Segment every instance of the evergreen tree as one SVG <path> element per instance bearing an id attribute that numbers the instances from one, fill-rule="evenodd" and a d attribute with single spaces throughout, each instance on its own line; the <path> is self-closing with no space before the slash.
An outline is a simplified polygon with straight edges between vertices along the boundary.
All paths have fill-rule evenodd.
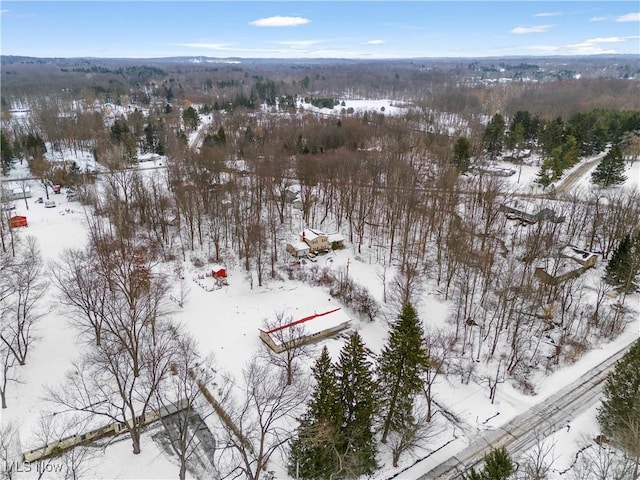
<path id="1" fill-rule="evenodd" d="M 340 440 L 340 431 L 342 416 L 338 396 L 336 372 L 325 345 L 312 370 L 315 384 L 308 406 L 308 410 L 302 420 L 297 433 L 297 438 L 292 442 L 289 460 L 288 470 L 290 475 L 303 479 L 320 479 L 327 478 L 338 471 L 338 446 L 342 444 Z"/>
<path id="2" fill-rule="evenodd" d="M 637 280 L 637 278 L 640 273 L 640 231 L 633 237 L 628 234 L 621 240 L 614 250 L 605 270 L 605 278 L 608 283 L 614 286 L 619 291 L 625 293 L 630 293 L 640 290 Z"/>
<path id="3" fill-rule="evenodd" d="M 616 365 L 613 371 L 608 377 L 604 387 L 603 400 L 597 418 L 603 433 L 612 440 L 614 445 L 619 446 L 634 459 L 635 467 L 635 474 L 630 478 L 637 478 L 640 459 L 640 340 L 638 340 Z"/>
<path id="4" fill-rule="evenodd" d="M 560 118 L 546 122 L 542 127 L 539 138 L 540 147 L 544 157 L 549 157 L 554 149 L 560 146 L 563 142 L 564 130 L 564 121 Z"/>
<path id="5" fill-rule="evenodd" d="M 411 304 L 406 303 L 398 320 L 392 327 L 388 342 L 381 352 L 378 368 L 378 380 L 381 404 L 381 415 L 383 426 L 382 443 L 386 442 L 389 431 L 402 431 L 415 422 L 412 414 L 413 410 L 414 396 L 420 392 L 424 383 L 423 374 L 428 366 L 428 359 L 424 346 L 424 332 L 416 311 Z"/>
<path id="6" fill-rule="evenodd" d="M 216 137 L 216 143 L 223 145 L 226 144 L 226 135 L 223 127 L 221 126 L 220 126 L 217 132 Z"/>
<path id="7" fill-rule="evenodd" d="M 485 130 L 483 142 L 487 151 L 492 159 L 495 159 L 501 153 L 503 145 L 506 125 L 504 118 L 500 113 L 496 113 L 489 122 Z"/>
<path id="8" fill-rule="evenodd" d="M 485 463 L 483 471 L 478 472 L 473 467 L 466 473 L 462 475 L 463 480 L 507 480 L 515 471 L 514 464 L 505 448 L 503 447 L 497 449 L 492 449 L 490 453 L 485 456 L 484 461 Z"/>
<path id="9" fill-rule="evenodd" d="M 507 480 L 515 471 L 514 465 L 509 455 L 504 447 L 492 450 L 485 458 L 484 477 L 488 480 Z"/>
<path id="10" fill-rule="evenodd" d="M 341 438 L 343 443 L 340 450 L 343 455 L 342 464 L 345 475 L 352 477 L 373 473 L 377 467 L 376 460 L 376 445 L 373 429 L 373 421 L 376 410 L 375 396 L 376 388 L 373 376 L 371 362 L 367 359 L 368 353 L 359 334 L 355 331 L 341 350 L 337 367 L 338 377 L 338 389 L 342 410 Z"/>
<path id="11" fill-rule="evenodd" d="M 539 184 L 544 188 L 548 187 L 552 182 L 551 178 L 549 174 L 549 171 L 545 164 L 543 163 L 537 175 L 535 182 Z"/>
<path id="12" fill-rule="evenodd" d="M 11 147 L 11 143 L 6 135 L 4 131 L 0 131 L 0 148 L 1 164 L 0 164 L 2 175 L 7 175 L 12 166 L 14 153 Z"/>
<path id="13" fill-rule="evenodd" d="M 509 129 L 512 133 L 520 128 L 522 132 L 525 142 L 528 143 L 537 137 L 537 132 L 539 120 L 531 115 L 530 111 L 524 111 L 520 110 L 515 113 L 510 124 Z"/>
<path id="14" fill-rule="evenodd" d="M 190 106 L 184 110 L 182 116 L 185 126 L 188 130 L 192 131 L 196 129 L 200 123 L 200 119 L 198 113 L 193 107 Z"/>
<path id="15" fill-rule="evenodd" d="M 453 161 L 460 173 L 464 173 L 468 171 L 470 166 L 471 150 L 471 144 L 469 140 L 465 137 L 459 137 L 454 144 Z"/>
<path id="16" fill-rule="evenodd" d="M 614 145 L 604 157 L 593 172 L 591 177 L 593 183 L 606 187 L 623 183 L 627 178 L 624 174 L 625 169 L 624 160 L 621 149 L 618 145 Z"/>
<path id="17" fill-rule="evenodd" d="M 326 346 L 312 369 L 315 385 L 307 411 L 300 423 L 297 438 L 293 441 L 289 458 L 289 474 L 304 479 L 318 479 L 327 478 L 338 471 L 338 455 L 339 435 L 342 417 L 338 396 L 336 373 Z"/>

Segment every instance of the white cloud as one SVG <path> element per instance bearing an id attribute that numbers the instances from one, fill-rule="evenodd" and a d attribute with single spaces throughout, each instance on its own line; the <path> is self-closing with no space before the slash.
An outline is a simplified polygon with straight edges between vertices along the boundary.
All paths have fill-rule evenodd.
<path id="1" fill-rule="evenodd" d="M 289 27 L 298 26 L 310 23 L 309 19 L 302 17 L 278 16 L 269 17 L 260 19 L 250 22 L 250 25 L 261 27 Z"/>
<path id="2" fill-rule="evenodd" d="M 295 47 L 304 47 L 308 46 L 315 45 L 322 42 L 319 40 L 292 40 L 290 41 L 282 41 L 272 42 L 279 45 L 281 45 Z"/>
<path id="3" fill-rule="evenodd" d="M 211 50 L 227 50 L 232 44 L 216 43 L 179 43 L 177 44 L 173 44 L 178 46 L 190 48 L 199 48 Z"/>
<path id="4" fill-rule="evenodd" d="M 598 38 L 589 39 L 584 41 L 583 43 L 599 44 L 600 43 L 618 43 L 626 41 L 626 39 L 619 37 L 596 37 Z"/>
<path id="5" fill-rule="evenodd" d="M 547 17 L 558 16 L 562 15 L 562 12 L 542 12 L 540 13 L 532 15 L 535 17 Z"/>
<path id="6" fill-rule="evenodd" d="M 547 53 L 554 53 L 558 52 L 559 48 L 560 47 L 548 45 L 535 45 L 533 46 L 529 46 L 528 49 L 540 52 Z"/>
<path id="7" fill-rule="evenodd" d="M 606 21 L 608 19 L 607 17 L 599 16 L 597 17 L 593 17 L 589 20 L 592 22 Z"/>
<path id="8" fill-rule="evenodd" d="M 549 45 L 544 45 L 530 46 L 529 49 L 545 54 L 574 55 L 618 54 L 620 52 L 610 46 L 612 44 L 623 43 L 636 37 L 595 37 L 576 43 L 557 46 Z"/>
<path id="9" fill-rule="evenodd" d="M 3 14 L 9 13 L 10 10 L 8 9 L 1 9 L 0 11 L 0 15 L 5 15 Z"/>
<path id="10" fill-rule="evenodd" d="M 375 39 L 373 40 L 371 40 L 363 42 L 362 45 L 378 45 L 386 43 L 386 41 L 385 40 Z"/>
<path id="11" fill-rule="evenodd" d="M 526 27 L 517 27 L 511 30 L 510 33 L 517 34 L 541 33 L 545 33 L 555 25 L 536 25 L 538 26 Z"/>
<path id="12" fill-rule="evenodd" d="M 636 12 L 634 13 L 630 13 L 616 18 L 616 22 L 640 22 L 640 12 Z"/>

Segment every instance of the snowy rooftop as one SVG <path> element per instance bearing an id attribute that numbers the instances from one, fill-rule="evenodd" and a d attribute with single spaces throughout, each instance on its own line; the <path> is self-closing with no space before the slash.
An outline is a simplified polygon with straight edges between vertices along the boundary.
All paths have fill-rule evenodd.
<path id="1" fill-rule="evenodd" d="M 297 333 L 300 338 L 305 337 L 311 337 L 325 331 L 333 329 L 351 321 L 349 317 L 341 308 L 339 308 L 321 313 L 311 315 L 267 331 L 260 330 L 266 334 L 279 346 L 281 346 L 281 340 L 291 340 L 290 336 L 286 335 L 277 335 L 278 332 L 297 326 L 301 327 Z"/>
<path id="2" fill-rule="evenodd" d="M 297 240 L 292 240 L 287 243 L 290 245 L 297 251 L 304 250 L 308 250 L 309 246 L 305 243 L 301 241 Z"/>
<path id="3" fill-rule="evenodd" d="M 566 245 L 561 251 L 561 255 L 565 257 L 573 259 L 580 263 L 586 263 L 594 257 L 598 257 L 597 253 L 587 251 L 571 245 Z"/>
<path id="4" fill-rule="evenodd" d="M 301 236 L 311 241 L 312 241 L 318 237 L 323 236 L 327 236 L 325 233 L 319 230 L 309 228 L 302 231 Z"/>

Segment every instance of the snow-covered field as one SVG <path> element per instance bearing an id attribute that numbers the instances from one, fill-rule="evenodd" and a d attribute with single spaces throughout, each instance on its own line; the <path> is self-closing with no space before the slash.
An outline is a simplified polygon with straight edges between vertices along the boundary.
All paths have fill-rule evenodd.
<path id="1" fill-rule="evenodd" d="M 174 304 L 172 316 L 197 338 L 202 355 L 212 354 L 217 364 L 239 379 L 242 368 L 254 352 L 262 346 L 257 333 L 264 320 L 280 312 L 299 318 L 340 306 L 324 289 L 293 281 L 271 281 L 262 287 L 251 285 L 241 267 L 230 258 L 225 265 L 229 274 L 227 286 L 211 290 L 202 287 L 198 277 L 206 272 L 187 261 L 183 266 L 188 294 L 184 308 Z M 56 288 L 50 287 L 41 308 L 45 313 L 38 325 L 38 337 L 26 366 L 20 369 L 20 383 L 9 386 L 7 400 L 9 408 L 1 412 L 2 426 L 14 421 L 19 425 L 21 451 L 37 446 L 41 443 L 34 436 L 41 415 L 54 415 L 57 407 L 46 400 L 45 387 L 60 385 L 71 361 L 80 353 L 75 332 L 68 326 L 65 309 L 58 302 Z M 526 396 L 507 383 L 499 386 L 494 405 L 489 400 L 486 387 L 476 384 L 463 385 L 454 378 L 441 378 L 435 387 L 437 401 L 463 420 L 471 432 L 495 428 L 547 397 L 623 346 L 639 337 L 639 323 L 635 320 L 615 342 L 599 345 L 572 365 L 545 377 L 540 375 L 535 380 L 537 396 Z M 32 181 L 33 199 L 15 201 L 15 214 L 27 216 L 30 225 L 17 231 L 20 236 L 30 235 L 37 238 L 49 273 L 65 248 L 82 246 L 86 241 L 86 220 L 84 208 L 77 202 L 66 200 L 64 193 L 50 197 L 57 202 L 54 209 L 35 203 L 34 198 L 45 196 L 40 185 Z M 179 466 L 153 442 L 150 431 L 142 439 L 142 455 L 132 455 L 126 436 L 103 452 L 97 452 L 85 477 L 98 479 L 176 478 Z M 345 270 L 380 301 L 382 297 L 381 267 L 371 260 L 376 255 L 365 248 L 359 256 L 350 248 L 319 257 L 318 266 Z M 563 427 L 553 434 L 556 449 L 554 469 L 558 472 L 570 465 L 584 437 L 593 437 L 597 431 L 594 407 L 573 421 L 570 432 Z M 417 309 L 424 323 L 431 328 L 445 326 L 450 306 L 436 295 L 431 285 L 427 285 Z M 367 346 L 378 352 L 385 341 L 388 326 L 382 318 L 372 322 L 354 320 L 352 328 L 359 330 Z M 527 193 L 542 193 L 533 183 L 538 167 L 533 164 L 522 166 L 522 171 L 506 179 L 512 190 Z M 390 479 L 398 470 L 392 468 L 390 454 L 384 451 L 381 460 L 382 467 L 372 478 Z M 625 188 L 640 188 L 640 161 L 628 168 Z M 462 433 L 448 426 L 431 443 L 434 450 Z M 163 158 L 145 158 L 140 169 L 163 168 Z M 322 342 L 335 355 L 342 346 L 343 338 L 333 338 Z M 407 455 L 401 460 L 400 469 L 412 464 L 416 458 L 425 456 L 429 451 L 416 451 L 414 457 Z M 427 471 L 436 465 L 438 458 L 434 456 L 420 464 L 420 470 Z M 271 468 L 276 472 L 276 478 L 288 478 L 283 467 L 276 462 Z M 597 188 L 589 183 L 587 173 L 576 187 L 584 190 Z M 12 179 L 27 175 L 24 167 L 15 169 L 11 174 Z M 83 155 L 78 159 L 82 168 L 91 166 L 90 157 Z M 15 478 L 34 478 L 34 472 L 17 471 Z M 627 301 L 639 312 L 640 308 L 636 297 Z M 602 274 L 602 266 L 588 273 L 594 277 Z M 385 101 L 375 107 L 385 106 L 386 112 L 394 108 Z M 355 109 L 359 105 L 354 101 L 347 104 Z M 510 163 L 495 166 L 514 168 Z M 68 159 L 71 152 L 64 152 L 63 158 Z"/>

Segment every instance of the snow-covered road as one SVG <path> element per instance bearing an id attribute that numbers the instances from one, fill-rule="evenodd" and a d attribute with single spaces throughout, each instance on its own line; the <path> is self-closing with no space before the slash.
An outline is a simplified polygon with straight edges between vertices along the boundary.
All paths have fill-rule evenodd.
<path id="1" fill-rule="evenodd" d="M 452 480 L 460 478 L 460 474 L 471 467 L 477 467 L 483 460 L 485 455 L 495 448 L 506 447 L 512 458 L 534 447 L 539 435 L 549 435 L 558 430 L 564 428 L 577 416 L 589 408 L 599 400 L 606 378 L 617 362 L 631 346 L 633 341 L 602 362 L 578 379 L 536 406 L 516 417 L 504 426 L 472 439 L 469 445 L 436 467 L 419 477 L 419 463 L 414 467 L 418 480 Z M 449 446 L 452 450 L 461 445 L 453 441 Z M 411 474 L 411 468 L 406 474 Z"/>

